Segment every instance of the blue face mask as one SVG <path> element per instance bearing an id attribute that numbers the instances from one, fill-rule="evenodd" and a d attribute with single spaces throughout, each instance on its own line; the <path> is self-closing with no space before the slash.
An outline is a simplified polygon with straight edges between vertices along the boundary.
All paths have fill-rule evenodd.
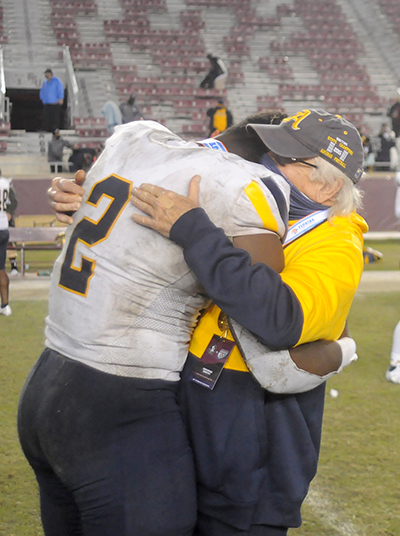
<path id="1" fill-rule="evenodd" d="M 263 165 L 269 170 L 282 176 L 290 186 L 290 197 L 289 220 L 298 220 L 316 211 L 323 210 L 327 208 L 327 207 L 314 201 L 309 198 L 290 182 L 278 167 L 276 163 L 266 152 L 261 159 L 259 163 Z"/>

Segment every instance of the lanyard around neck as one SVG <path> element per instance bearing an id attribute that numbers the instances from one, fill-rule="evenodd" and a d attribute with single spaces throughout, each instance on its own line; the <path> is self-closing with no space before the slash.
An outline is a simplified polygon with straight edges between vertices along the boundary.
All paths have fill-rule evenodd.
<path id="1" fill-rule="evenodd" d="M 328 215 L 329 209 L 319 211 L 315 212 L 305 217 L 300 220 L 295 224 L 291 226 L 287 234 L 283 245 L 286 246 L 324 222 L 328 219 Z"/>

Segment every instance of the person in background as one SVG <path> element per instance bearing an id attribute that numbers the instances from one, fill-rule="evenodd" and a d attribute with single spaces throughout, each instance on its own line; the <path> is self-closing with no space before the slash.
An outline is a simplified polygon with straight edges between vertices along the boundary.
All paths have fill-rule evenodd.
<path id="1" fill-rule="evenodd" d="M 6 210 L 9 204 L 9 195 L 12 180 L 9 178 L 2 177 L 0 172 L 0 296 L 1 300 L 0 311 L 0 315 L 7 316 L 11 316 L 12 310 L 9 304 L 9 279 L 5 268 L 7 247 L 9 239 L 9 220 L 12 218 Z"/>
<path id="2" fill-rule="evenodd" d="M 396 384 L 400 384 L 400 320 L 396 326 L 394 330 L 392 343 L 392 347 L 389 366 L 386 372 L 386 380 Z"/>
<path id="3" fill-rule="evenodd" d="M 395 100 L 395 101 L 391 107 L 389 109 L 387 113 L 387 116 L 391 118 L 392 125 L 392 129 L 395 133 L 395 137 L 398 138 L 400 135 L 400 99 L 398 96 Z"/>
<path id="4" fill-rule="evenodd" d="M 135 102 L 135 95 L 131 94 L 128 100 L 120 105 L 120 109 L 122 116 L 122 123 L 124 124 L 133 121 L 144 119 L 140 109 Z"/>
<path id="5" fill-rule="evenodd" d="M 65 147 L 76 150 L 77 146 L 62 138 L 59 129 L 56 129 L 53 134 L 52 138 L 48 144 L 48 161 L 50 164 L 50 169 L 51 173 L 60 172 L 62 171 L 63 151 Z M 56 164 L 60 161 L 60 165 Z"/>
<path id="6" fill-rule="evenodd" d="M 364 170 L 367 171 L 372 171 L 375 161 L 375 154 L 372 145 L 370 137 L 367 135 L 361 135 L 364 153 Z"/>
<path id="7" fill-rule="evenodd" d="M 217 136 L 223 132 L 233 124 L 233 118 L 232 114 L 229 109 L 227 109 L 222 98 L 219 98 L 217 104 L 217 106 L 212 108 L 208 109 L 206 113 L 210 120 L 209 125 L 209 137 L 213 137 Z"/>
<path id="8" fill-rule="evenodd" d="M 210 67 L 209 71 L 206 76 L 200 84 L 200 88 L 204 88 L 207 89 L 216 87 L 216 89 L 223 89 L 225 85 L 225 81 L 227 77 L 227 69 L 223 61 L 218 57 L 210 53 L 207 57 L 210 63 Z M 219 84 L 218 82 L 223 82 Z"/>
<path id="9" fill-rule="evenodd" d="M 113 134 L 115 126 L 122 124 L 122 115 L 119 107 L 114 101 L 110 100 L 103 105 L 101 110 L 101 114 L 106 120 L 107 125 L 107 129 L 110 134 Z"/>
<path id="10" fill-rule="evenodd" d="M 12 179 L 11 181 L 9 191 L 9 197 L 8 202 L 5 209 L 8 215 L 9 221 L 9 227 L 15 227 L 15 220 L 14 216 L 18 205 L 18 201 L 16 193 L 12 183 Z M 7 257 L 9 260 L 11 269 L 10 274 L 14 276 L 19 274 L 17 260 L 18 260 L 17 251 L 14 249 L 7 249 Z M 0 178 L 2 177 L 2 173 L 0 168 Z"/>
<path id="11" fill-rule="evenodd" d="M 395 169 L 398 162 L 398 157 L 395 140 L 395 134 L 388 124 L 383 123 L 381 127 L 380 131 L 378 135 L 379 141 L 379 147 L 375 159 L 375 169 L 378 171 L 388 171 L 392 169 Z"/>
<path id="12" fill-rule="evenodd" d="M 45 79 L 43 82 L 40 92 L 40 98 L 43 104 L 43 130 L 50 132 L 53 132 L 61 127 L 60 120 L 61 122 L 61 107 L 64 101 L 64 88 L 60 79 L 54 76 L 52 70 L 48 68 L 45 72 Z"/>
<path id="13" fill-rule="evenodd" d="M 68 161 L 69 165 L 69 172 L 75 172 L 81 170 L 88 171 L 97 158 L 98 151 L 93 148 L 74 148 L 70 156 Z"/>

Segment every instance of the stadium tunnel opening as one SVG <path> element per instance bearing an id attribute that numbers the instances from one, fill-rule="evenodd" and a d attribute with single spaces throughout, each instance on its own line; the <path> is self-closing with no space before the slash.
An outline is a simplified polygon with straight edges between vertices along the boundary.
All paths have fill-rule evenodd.
<path id="1" fill-rule="evenodd" d="M 42 130 L 42 125 L 43 105 L 39 97 L 40 89 L 35 89 L 7 88 L 6 95 L 10 100 L 10 121 L 12 130 L 24 130 L 27 132 L 37 132 Z M 66 113 L 68 96 L 66 92 L 61 112 L 61 128 L 66 128 Z"/>

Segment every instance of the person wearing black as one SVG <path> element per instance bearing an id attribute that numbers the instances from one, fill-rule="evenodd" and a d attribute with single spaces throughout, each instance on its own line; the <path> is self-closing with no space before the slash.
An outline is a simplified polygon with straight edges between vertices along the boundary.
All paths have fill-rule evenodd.
<path id="1" fill-rule="evenodd" d="M 65 147 L 72 149 L 77 148 L 76 146 L 61 137 L 60 130 L 56 129 L 53 134 L 51 141 L 49 141 L 48 146 L 48 161 L 50 164 L 50 169 L 51 173 L 60 172 L 62 171 L 63 151 Z"/>
<path id="2" fill-rule="evenodd" d="M 135 102 L 135 95 L 131 94 L 128 100 L 120 105 L 120 109 L 122 116 L 122 120 L 123 124 L 138 120 L 143 119 L 143 117 L 140 109 Z"/>
<path id="3" fill-rule="evenodd" d="M 392 124 L 392 128 L 395 133 L 397 139 L 400 135 L 400 98 L 396 98 L 395 102 L 394 103 L 389 109 L 387 115 L 391 118 Z"/>
<path id="4" fill-rule="evenodd" d="M 200 84 L 200 88 L 204 88 L 206 89 L 210 88 L 214 88 L 214 85 L 216 78 L 224 74 L 226 74 L 227 70 L 222 60 L 212 54 L 208 54 L 207 57 L 210 62 L 210 67 L 209 71 L 206 76 Z"/>
<path id="5" fill-rule="evenodd" d="M 395 138 L 395 133 L 390 129 L 389 125 L 384 123 L 381 127 L 378 137 L 380 144 L 376 155 L 375 162 L 376 170 L 381 171 L 389 171 L 392 167 L 391 149 L 396 147 Z"/>

